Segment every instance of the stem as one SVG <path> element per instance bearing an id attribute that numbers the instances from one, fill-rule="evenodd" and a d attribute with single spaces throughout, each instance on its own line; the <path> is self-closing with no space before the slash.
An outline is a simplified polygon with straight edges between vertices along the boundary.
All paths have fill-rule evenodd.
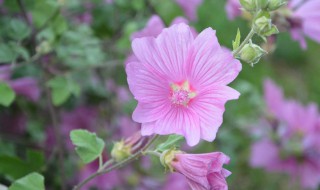
<path id="1" fill-rule="evenodd" d="M 144 151 L 147 150 L 158 137 L 158 135 L 155 135 L 144 147 L 137 152 L 126 159 L 104 170 L 98 171 L 95 173 L 94 173 L 87 178 L 83 181 L 73 188 L 73 190 L 80 190 L 81 187 L 96 177 L 109 172 L 115 169 L 116 169 L 120 168 L 143 155 Z"/>
<path id="2" fill-rule="evenodd" d="M 242 42 L 238 48 L 233 52 L 233 56 L 236 57 L 237 57 L 240 52 L 244 46 L 248 43 L 250 39 L 254 36 L 255 32 L 252 28 L 251 30 L 244 40 Z"/>
<path id="3" fill-rule="evenodd" d="M 109 160 L 100 167 L 99 166 L 99 170 L 97 171 L 102 171 L 103 170 L 113 163 L 114 161 L 115 160 L 111 159 Z"/>
<path id="4" fill-rule="evenodd" d="M 101 167 L 102 169 L 103 162 L 103 158 L 101 153 L 99 156 L 99 171 L 100 169 Z"/>
<path id="5" fill-rule="evenodd" d="M 28 18 L 26 10 L 24 5 L 22 1 L 23 0 L 17 0 L 17 2 L 19 6 L 20 10 L 21 9 L 23 16 L 25 20 L 29 26 L 33 26 L 32 25 L 29 19 Z"/>
<path id="6" fill-rule="evenodd" d="M 156 151 L 145 151 L 144 154 L 147 154 L 159 157 L 162 155 L 158 152 Z"/>

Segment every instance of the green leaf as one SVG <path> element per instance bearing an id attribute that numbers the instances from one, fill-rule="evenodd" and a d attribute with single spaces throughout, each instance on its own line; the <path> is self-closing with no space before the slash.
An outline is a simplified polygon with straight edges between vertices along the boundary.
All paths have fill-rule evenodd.
<path id="1" fill-rule="evenodd" d="M 57 1 L 51 0 L 48 0 L 44 1 L 35 1 L 33 9 L 31 11 L 33 22 L 34 23 L 36 27 L 40 28 L 41 27 L 54 15 L 58 8 L 58 4 Z"/>
<path id="2" fill-rule="evenodd" d="M 10 179 L 13 180 L 20 178 L 26 175 L 31 172 L 40 171 L 43 166 L 45 162 L 44 156 L 42 152 L 30 150 L 28 150 L 26 154 L 27 159 L 23 160 L 15 156 L 3 155 L 0 156 L 0 172 Z"/>
<path id="3" fill-rule="evenodd" d="M 70 136 L 72 142 L 76 147 L 75 149 L 80 158 L 86 163 L 89 163 L 98 158 L 101 154 L 103 150 L 105 145 L 104 141 L 95 134 L 88 131 L 79 129 L 80 130 L 75 130 L 71 131 Z"/>
<path id="4" fill-rule="evenodd" d="M 155 149 L 158 151 L 164 151 L 171 148 L 173 146 L 181 142 L 184 138 L 183 136 L 177 135 L 170 135 L 167 140 L 163 143 L 159 144 L 157 148 Z"/>
<path id="5" fill-rule="evenodd" d="M 52 90 L 52 98 L 53 104 L 57 106 L 61 105 L 73 94 L 77 96 L 80 94 L 80 86 L 70 78 L 65 77 L 61 76 L 58 76 L 48 81 L 48 85 Z"/>
<path id="6" fill-rule="evenodd" d="M 15 97 L 15 93 L 12 89 L 7 83 L 1 82 L 0 83 L 0 105 L 6 106 L 6 107 L 10 106 L 13 101 L 14 101 Z"/>
<path id="7" fill-rule="evenodd" d="M 38 173 L 33 172 L 24 177 L 17 180 L 10 186 L 8 190 L 45 190 L 44 183 L 44 177 Z"/>
<path id="8" fill-rule="evenodd" d="M 15 50 L 14 50 L 10 44 L 0 44 L 0 63 L 8 63 L 14 61 L 18 56 L 18 55 Z"/>
<path id="9" fill-rule="evenodd" d="M 237 49 L 238 48 L 240 44 L 241 36 L 239 28 L 238 27 L 237 34 L 235 39 L 236 40 L 232 42 L 233 50 Z"/>
<path id="10" fill-rule="evenodd" d="M 17 19 L 12 19 L 9 24 L 9 28 L 8 35 L 12 38 L 16 40 L 20 41 L 24 39 L 30 35 L 31 31 L 31 30 L 27 24 L 21 20 Z"/>

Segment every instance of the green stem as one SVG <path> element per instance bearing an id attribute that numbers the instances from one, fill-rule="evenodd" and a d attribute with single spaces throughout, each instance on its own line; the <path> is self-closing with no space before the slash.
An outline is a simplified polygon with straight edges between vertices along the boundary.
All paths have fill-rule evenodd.
<path id="1" fill-rule="evenodd" d="M 80 190 L 81 187 L 96 177 L 109 172 L 115 169 L 116 169 L 120 168 L 134 160 L 140 157 L 152 144 L 158 137 L 158 135 L 154 135 L 151 140 L 141 149 L 137 152 L 126 159 L 104 170 L 99 170 L 95 173 L 94 173 L 87 178 L 83 181 L 73 188 L 73 190 Z"/>
<path id="2" fill-rule="evenodd" d="M 109 160 L 102 165 L 101 164 L 101 168 L 100 166 L 98 171 L 101 171 L 108 167 L 110 165 L 114 163 L 114 161 L 115 160 L 111 159 Z"/>
<path id="3" fill-rule="evenodd" d="M 242 42 L 238 48 L 233 52 L 233 56 L 236 57 L 237 57 L 239 53 L 240 53 L 243 48 L 255 34 L 255 32 L 252 28 L 251 30 L 244 40 Z"/>
<path id="4" fill-rule="evenodd" d="M 146 151 L 142 154 L 147 154 L 159 157 L 161 156 L 161 153 L 160 153 L 156 151 Z"/>

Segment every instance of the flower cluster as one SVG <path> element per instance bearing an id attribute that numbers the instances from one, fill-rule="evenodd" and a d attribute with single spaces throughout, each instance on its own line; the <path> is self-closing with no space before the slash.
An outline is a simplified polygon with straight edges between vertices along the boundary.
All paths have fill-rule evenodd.
<path id="1" fill-rule="evenodd" d="M 269 80 L 265 80 L 265 98 L 268 114 L 263 123 L 262 128 L 261 139 L 253 144 L 250 163 L 254 167 L 262 167 L 269 171 L 278 172 L 285 172 L 291 175 L 292 179 L 300 178 L 301 187 L 316 189 L 320 183 L 320 143 L 319 139 L 320 133 L 320 117 L 315 104 L 310 104 L 307 106 L 302 106 L 298 101 L 284 99 L 282 90 Z"/>

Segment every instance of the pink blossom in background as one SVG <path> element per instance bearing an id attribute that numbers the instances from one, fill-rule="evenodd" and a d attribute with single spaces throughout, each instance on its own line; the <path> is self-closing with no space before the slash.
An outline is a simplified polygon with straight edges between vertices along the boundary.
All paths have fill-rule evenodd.
<path id="1" fill-rule="evenodd" d="M 306 36 L 319 43 L 320 43 L 320 8 L 320 1 L 318 0 L 309 0 L 307 1 L 293 1 L 288 4 L 288 8 L 293 12 L 289 19 L 291 35 L 294 40 L 298 41 L 303 49 L 307 49 L 307 45 L 304 36 Z"/>
<path id="2" fill-rule="evenodd" d="M 229 163 L 229 157 L 222 153 L 218 152 L 213 153 L 199 154 L 183 154 L 183 153 L 175 155 L 175 159 L 171 163 L 172 168 L 173 166 L 174 171 L 180 173 L 185 176 L 190 187 L 195 190 L 212 190 L 210 189 L 219 190 L 227 190 L 228 188 L 225 178 L 229 176 L 232 173 L 222 167 L 223 165 Z"/>
<path id="3" fill-rule="evenodd" d="M 105 0 L 104 2 L 107 4 L 112 4 L 113 2 L 113 0 Z"/>
<path id="4" fill-rule="evenodd" d="M 241 15 L 242 13 L 241 7 L 242 7 L 239 1 L 240 0 L 228 0 L 226 4 L 225 9 L 227 13 L 228 19 L 233 20 L 237 17 Z"/>
<path id="5" fill-rule="evenodd" d="M 151 36 L 155 37 L 158 36 L 165 27 L 164 23 L 158 15 L 153 15 L 148 21 L 145 27 L 141 30 L 136 32 L 131 35 L 131 40 L 135 39 L 136 38 L 146 37 Z"/>
<path id="6" fill-rule="evenodd" d="M 40 96 L 40 90 L 37 81 L 33 78 L 29 77 L 26 77 L 22 78 L 16 79 L 10 82 L 9 83 L 12 88 L 17 94 L 25 97 L 34 102 L 38 100 Z"/>
<path id="7" fill-rule="evenodd" d="M 236 99 L 239 97 L 239 93 L 226 85 L 233 81 L 239 73 L 241 69 L 241 65 L 239 61 L 233 58 L 232 53 L 222 49 L 218 42 L 214 30 L 207 28 L 196 37 L 194 37 L 189 26 L 185 24 L 177 24 L 163 30 L 157 38 L 149 37 L 135 39 L 132 44 L 132 48 L 136 57 L 139 61 L 128 63 L 126 67 L 129 87 L 138 103 L 133 115 L 133 120 L 142 124 L 142 135 L 161 134 L 159 135 L 178 134 L 185 136 L 187 142 L 190 146 L 194 146 L 202 139 L 209 141 L 213 141 L 220 126 L 223 120 L 224 104 L 229 100 Z"/>
<path id="8" fill-rule="evenodd" d="M 86 129 L 90 131 L 95 131 L 96 121 L 98 114 L 97 110 L 95 108 L 82 106 L 84 107 L 79 107 L 74 110 L 70 112 L 63 112 L 61 115 L 61 124 L 60 126 L 62 135 L 65 145 L 65 146 L 68 150 L 72 150 L 75 148 L 74 147 L 69 137 L 71 130 L 76 129 Z M 53 127 L 49 126 L 47 129 L 46 134 L 46 143 L 47 147 L 51 150 L 55 144 L 56 140 L 54 134 Z"/>
<path id="9" fill-rule="evenodd" d="M 82 187 L 81 189 L 86 190 L 90 190 L 94 187 L 103 190 L 110 190 L 120 186 L 121 185 L 125 182 L 125 177 L 123 173 L 119 170 L 114 170 L 106 174 L 101 175 L 95 178 Z M 89 164 L 85 165 L 80 169 L 80 173 L 78 175 L 78 181 L 80 182 L 84 180 L 92 174 L 96 172 L 98 169 L 99 165 L 98 160 L 95 161 Z"/>
<path id="10" fill-rule="evenodd" d="M 186 16 L 192 21 L 196 21 L 197 19 L 197 10 L 199 6 L 202 2 L 204 0 L 176 0 L 177 4 L 182 8 Z"/>
<path id="11" fill-rule="evenodd" d="M 309 189 L 316 189 L 320 183 L 320 148 L 319 133 L 319 122 L 320 118 L 316 104 L 310 104 L 306 106 L 294 100 L 284 98 L 282 90 L 270 80 L 265 80 L 265 100 L 267 105 L 268 111 L 272 113 L 272 120 L 269 119 L 269 125 L 264 125 L 261 127 L 270 127 L 269 134 L 265 133 L 263 137 L 252 145 L 250 163 L 254 167 L 260 167 L 272 172 L 284 172 L 290 175 L 292 180 L 299 179 L 302 187 Z"/>
<path id="12" fill-rule="evenodd" d="M 11 79 L 12 71 L 11 67 L 9 66 L 1 66 L 0 69 L 0 81 L 3 81 L 9 84 L 11 88 L 15 91 L 16 94 L 24 97 L 31 101 L 37 101 L 40 97 L 40 90 L 38 84 L 38 83 L 35 78 L 29 77 L 23 77 L 15 79 Z"/>

